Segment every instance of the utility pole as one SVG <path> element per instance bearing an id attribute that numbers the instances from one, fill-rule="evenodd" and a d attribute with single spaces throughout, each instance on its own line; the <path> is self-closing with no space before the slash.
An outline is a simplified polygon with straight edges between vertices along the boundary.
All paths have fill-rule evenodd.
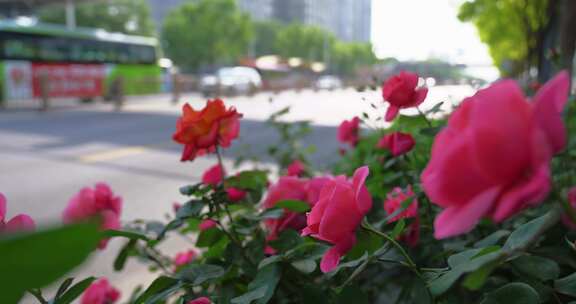
<path id="1" fill-rule="evenodd" d="M 75 5 L 74 0 L 66 0 L 66 5 L 65 9 L 66 13 L 66 25 L 69 30 L 74 30 L 76 27 L 76 18 Z"/>

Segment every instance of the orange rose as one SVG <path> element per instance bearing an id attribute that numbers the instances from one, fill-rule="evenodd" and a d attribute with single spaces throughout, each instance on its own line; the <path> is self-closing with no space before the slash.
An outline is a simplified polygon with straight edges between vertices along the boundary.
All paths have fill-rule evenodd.
<path id="1" fill-rule="evenodd" d="M 205 107 L 200 111 L 196 111 L 188 104 L 183 105 L 183 115 L 177 120 L 176 131 L 173 135 L 173 140 L 185 146 L 182 154 L 181 161 L 192 160 L 197 156 L 207 153 L 214 152 L 217 146 L 224 147 L 229 147 L 232 140 L 238 137 L 239 133 L 239 119 L 243 116 L 233 107 L 227 109 L 221 99 L 208 100 Z"/>

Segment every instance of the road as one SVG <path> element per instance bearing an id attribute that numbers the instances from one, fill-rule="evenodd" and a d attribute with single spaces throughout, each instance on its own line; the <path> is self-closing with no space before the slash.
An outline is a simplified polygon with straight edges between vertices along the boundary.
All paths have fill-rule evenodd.
<path id="1" fill-rule="evenodd" d="M 124 199 L 123 220 L 144 219 L 160 219 L 171 210 L 172 203 L 184 200 L 177 191 L 180 186 L 199 181 L 204 170 L 215 163 L 214 157 L 201 157 L 191 163 L 179 163 L 181 147 L 170 140 L 181 105 L 170 105 L 169 96 L 131 98 L 122 112 L 114 112 L 109 104 L 69 107 L 56 107 L 44 114 L 29 110 L 10 109 L 0 112 L 0 190 L 8 199 L 8 217 L 20 213 L 29 213 L 41 227 L 59 222 L 61 213 L 70 198 L 82 187 L 104 180 Z M 277 95 L 264 93 L 251 97 L 227 98 L 225 102 L 236 107 L 244 116 L 241 123 L 241 136 L 224 155 L 227 162 L 249 149 L 251 154 L 261 157 L 261 163 L 266 166 L 269 161 L 265 156 L 266 146 L 278 140 L 275 131 L 265 126 L 264 121 L 271 113 L 290 105 L 292 111 L 284 118 L 288 121 L 311 120 L 314 124 L 313 132 L 304 142 L 316 145 L 317 150 L 311 159 L 320 168 L 326 169 L 338 159 L 336 133 L 339 122 L 364 112 L 373 113 L 373 117 L 382 116 L 385 112 L 378 92 L 359 92 L 350 89 L 331 92 L 285 92 Z M 113 283 L 125 291 L 133 288 L 137 282 L 148 281 L 151 277 L 134 262 L 130 262 L 124 274 L 113 274 L 111 262 L 121 244 L 114 240 L 106 251 L 95 253 L 87 265 L 78 270 L 82 275 L 108 276 Z M 472 87 L 433 87 L 423 108 L 430 107 L 439 101 L 448 101 L 444 106 L 446 110 L 462 98 L 473 93 Z M 186 95 L 181 99 L 196 108 L 202 107 L 205 101 L 199 95 Z M 186 249 L 186 243 L 177 240 L 165 246 L 169 254 Z M 372 109 L 370 103 L 377 105 L 379 110 Z"/>

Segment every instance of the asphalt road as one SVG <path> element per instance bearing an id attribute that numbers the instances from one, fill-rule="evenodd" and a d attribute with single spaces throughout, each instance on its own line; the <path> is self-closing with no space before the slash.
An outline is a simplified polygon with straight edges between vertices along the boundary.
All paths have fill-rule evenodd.
<path id="1" fill-rule="evenodd" d="M 53 110 L 43 113 L 19 108 L 17 103 L 12 103 L 10 108 L 0 112 L 0 190 L 8 199 L 8 217 L 21 212 L 29 214 L 42 226 L 59 222 L 61 213 L 70 198 L 82 187 L 104 180 L 124 199 L 123 220 L 144 219 L 160 219 L 171 210 L 172 203 L 184 200 L 177 191 L 180 186 L 199 181 L 204 170 L 215 163 L 214 157 L 201 157 L 191 163 L 179 163 L 181 146 L 170 141 L 181 106 L 170 105 L 169 96 L 150 96 L 130 99 L 122 112 L 113 112 L 111 105 L 65 106 L 55 103 Z M 304 143 L 316 145 L 317 150 L 311 159 L 320 168 L 328 169 L 338 158 L 337 126 L 344 119 L 348 119 L 365 111 L 371 113 L 374 118 L 385 114 L 378 92 L 359 93 L 353 90 L 341 90 L 333 92 L 285 92 L 277 95 L 262 93 L 252 97 L 238 97 L 225 99 L 226 104 L 235 106 L 244 116 L 241 123 L 241 136 L 224 155 L 228 162 L 236 156 L 250 154 L 261 158 L 259 165 L 270 165 L 265 153 L 267 146 L 279 140 L 275 132 L 263 122 L 271 113 L 290 105 L 292 110 L 286 117 L 286 121 L 311 120 L 314 124 L 313 131 Z M 125 291 L 140 282 L 146 283 L 151 277 L 135 262 L 129 263 L 126 274 L 113 274 L 111 262 L 121 244 L 112 241 L 107 250 L 95 254 L 87 264 L 77 271 L 83 275 L 108 276 L 113 283 Z M 473 88 L 458 86 L 432 88 L 424 108 L 430 107 L 439 101 L 447 101 L 443 107 L 447 111 L 463 97 L 473 93 Z M 166 250 L 171 254 L 191 246 L 182 240 L 176 240 L 166 245 Z M 191 103 L 193 107 L 202 107 L 205 101 L 199 95 L 186 95 L 181 100 Z M 370 103 L 374 104 L 380 109 L 372 110 Z M 374 125 L 382 124 L 374 119 Z"/>

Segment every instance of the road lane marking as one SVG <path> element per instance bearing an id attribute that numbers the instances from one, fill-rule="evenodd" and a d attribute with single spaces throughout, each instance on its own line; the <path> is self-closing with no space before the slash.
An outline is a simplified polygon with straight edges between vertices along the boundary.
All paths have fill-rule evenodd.
<path id="1" fill-rule="evenodd" d="M 148 152 L 151 148 L 144 146 L 131 146 L 133 147 L 128 147 L 109 150 L 104 151 L 100 152 L 90 153 L 79 157 L 80 162 L 89 163 L 100 162 L 112 160 L 124 157 L 131 156 Z"/>

